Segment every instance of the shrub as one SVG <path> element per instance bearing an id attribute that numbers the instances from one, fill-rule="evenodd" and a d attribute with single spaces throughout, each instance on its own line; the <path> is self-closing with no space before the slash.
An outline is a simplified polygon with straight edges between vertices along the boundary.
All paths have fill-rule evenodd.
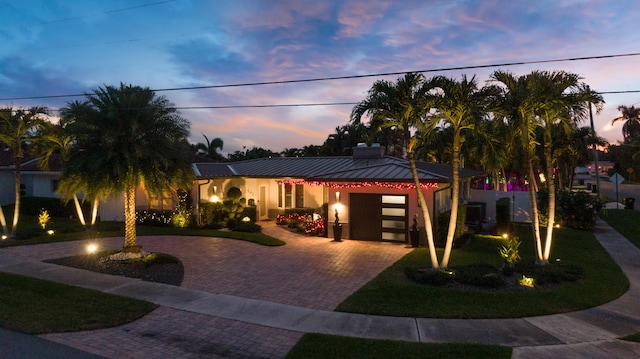
<path id="1" fill-rule="evenodd" d="M 169 226 L 172 222 L 173 213 L 170 211 L 146 210 L 136 211 L 136 223 L 141 224 L 153 226 Z"/>
<path id="2" fill-rule="evenodd" d="M 595 224 L 596 214 L 602 205 L 598 197 L 594 197 L 585 192 L 581 192 L 559 191 L 556 196 L 556 217 L 555 222 L 561 224 L 562 226 L 581 230 L 592 230 Z M 549 198 L 547 190 L 540 190 L 538 194 L 538 201 L 540 216 L 540 225 L 547 225 L 548 219 L 548 204 Z"/>
<path id="3" fill-rule="evenodd" d="M 217 226 L 219 223 L 223 223 L 228 216 L 223 204 L 219 202 L 212 203 L 210 202 L 201 202 L 200 205 L 200 211 L 201 219 L 199 225 L 205 227 Z"/>
<path id="4" fill-rule="evenodd" d="M 226 227 L 231 230 L 233 230 L 237 227 L 238 223 L 239 222 L 235 219 L 230 219 L 232 218 L 228 219 L 226 223 Z"/>
<path id="5" fill-rule="evenodd" d="M 541 284 L 570 282 L 575 282 L 583 278 L 584 278 L 584 269 L 576 265 L 557 262 L 555 263 L 550 263 L 544 266 L 538 265 L 531 261 L 519 262 L 515 267 L 518 272 L 522 272 L 527 276 L 535 279 L 535 283 Z"/>
<path id="6" fill-rule="evenodd" d="M 257 207 L 255 206 L 246 206 L 248 207 L 244 207 L 244 212 L 243 210 L 242 218 L 247 217 L 249 217 L 252 222 L 256 222 L 257 220 Z"/>
<path id="7" fill-rule="evenodd" d="M 509 232 L 509 229 L 511 216 L 510 212 L 511 202 L 510 198 L 504 197 L 496 201 L 496 225 L 495 230 L 497 234 Z"/>
<path id="8" fill-rule="evenodd" d="M 261 231 L 261 226 L 253 222 L 243 222 L 239 224 L 234 228 L 233 227 L 233 231 L 242 232 L 253 233 L 257 233 Z"/>
<path id="9" fill-rule="evenodd" d="M 276 225 L 285 226 L 299 233 L 303 233 L 307 235 L 316 236 L 325 236 L 325 219 L 321 217 L 315 220 L 313 218 L 313 214 L 308 214 L 291 213 L 283 215 L 278 215 L 276 219 Z"/>
<path id="10" fill-rule="evenodd" d="M 423 284 L 439 286 L 445 285 L 453 280 L 453 276 L 451 272 L 439 270 L 431 269 L 405 268 L 405 273 L 406 277 L 419 283 Z"/>
<path id="11" fill-rule="evenodd" d="M 497 288 L 503 286 L 505 282 L 502 276 L 498 275 L 498 270 L 494 266 L 487 264 L 472 264 L 468 265 L 453 268 L 455 275 L 454 277 L 457 282 L 470 285 L 487 288 Z"/>
<path id="12" fill-rule="evenodd" d="M 447 210 L 438 214 L 437 220 L 436 235 L 436 245 L 442 247 L 445 245 L 448 232 L 448 228 L 451 214 L 451 210 Z M 454 241 L 461 237 L 465 232 L 466 211 L 466 207 L 462 206 L 458 206 L 458 214 L 456 224 L 456 229 L 454 235 Z"/>

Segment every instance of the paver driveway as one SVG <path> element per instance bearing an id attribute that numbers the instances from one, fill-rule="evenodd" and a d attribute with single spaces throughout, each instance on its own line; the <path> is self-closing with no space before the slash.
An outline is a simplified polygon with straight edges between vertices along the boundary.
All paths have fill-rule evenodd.
<path id="1" fill-rule="evenodd" d="M 264 232 L 288 242 L 285 246 L 269 247 L 228 239 L 197 237 L 165 236 L 139 237 L 138 241 L 144 250 L 168 253 L 180 258 L 185 267 L 183 287 L 330 311 L 351 294 L 409 251 L 405 245 L 354 241 L 333 242 L 326 238 L 298 236 L 267 222 Z M 73 333 L 51 334 L 42 337 L 108 357 L 147 358 L 152 356 L 196 358 L 200 357 L 277 358 L 284 356 L 300 337 L 300 333 L 270 328 L 166 308 L 160 308 L 136 322 L 110 329 Z M 75 241 L 39 245 L 14 247 L 1 249 L 6 253 L 42 260 L 83 253 L 86 241 Z M 122 247 L 122 238 L 100 239 L 101 248 L 116 249 Z"/>

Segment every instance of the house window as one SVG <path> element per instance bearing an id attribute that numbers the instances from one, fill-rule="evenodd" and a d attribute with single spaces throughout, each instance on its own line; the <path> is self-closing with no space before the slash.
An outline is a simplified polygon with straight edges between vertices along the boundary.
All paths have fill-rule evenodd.
<path id="1" fill-rule="evenodd" d="M 304 186 L 301 184 L 296 184 L 295 187 L 295 207 L 298 208 L 304 208 Z"/>
<path id="2" fill-rule="evenodd" d="M 283 183 L 278 186 L 278 207 L 283 208 L 292 208 L 293 192 L 293 186 L 289 183 Z"/>
<path id="3" fill-rule="evenodd" d="M 59 181 L 58 179 L 54 179 L 52 180 L 51 181 L 51 189 L 52 193 L 55 193 L 58 189 L 59 185 Z"/>
<path id="4" fill-rule="evenodd" d="M 284 200 L 285 208 L 291 208 L 292 206 L 292 202 L 293 188 L 291 184 L 287 183 L 288 184 L 284 184 Z"/>

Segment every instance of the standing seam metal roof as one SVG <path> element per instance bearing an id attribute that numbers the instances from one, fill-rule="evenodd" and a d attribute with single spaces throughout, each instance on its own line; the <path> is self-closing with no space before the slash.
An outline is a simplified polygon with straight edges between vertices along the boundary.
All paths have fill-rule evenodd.
<path id="1" fill-rule="evenodd" d="M 270 178 L 300 178 L 319 181 L 370 181 L 393 182 L 412 182 L 410 167 L 407 160 L 393 157 L 371 158 L 355 158 L 348 156 L 338 156 L 336 157 L 290 157 L 264 158 L 228 163 L 195 163 L 200 178 L 243 177 Z M 422 162 L 417 162 L 418 173 L 422 182 L 446 182 L 450 180 L 452 173 L 452 166 Z M 461 178 L 480 176 L 482 172 L 470 170 L 461 170 Z"/>

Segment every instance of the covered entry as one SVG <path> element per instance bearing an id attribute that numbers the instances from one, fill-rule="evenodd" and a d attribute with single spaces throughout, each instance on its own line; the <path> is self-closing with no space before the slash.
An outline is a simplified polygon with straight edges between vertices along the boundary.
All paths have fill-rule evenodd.
<path id="1" fill-rule="evenodd" d="M 408 220 L 408 201 L 406 195 L 394 195 L 359 193 L 351 193 L 349 201 L 350 205 L 349 217 L 350 233 L 349 238 L 361 240 L 388 241 L 407 242 Z"/>

